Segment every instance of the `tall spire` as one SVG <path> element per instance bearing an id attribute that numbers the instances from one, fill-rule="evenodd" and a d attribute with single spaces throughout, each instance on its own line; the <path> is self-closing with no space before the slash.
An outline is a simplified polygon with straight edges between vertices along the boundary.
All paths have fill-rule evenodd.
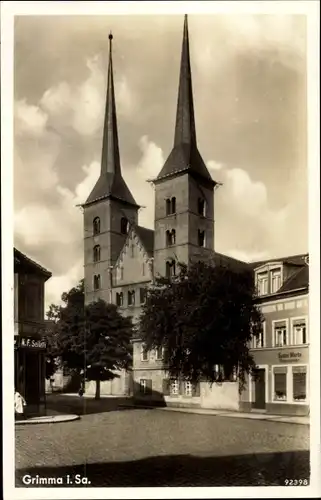
<path id="1" fill-rule="evenodd" d="M 185 144 L 196 145 L 196 135 L 193 98 L 191 70 L 189 46 L 189 39 L 187 15 L 185 15 L 184 22 L 183 37 L 181 59 L 178 96 L 176 120 L 175 135 L 174 146 Z"/>
<path id="2" fill-rule="evenodd" d="M 109 35 L 109 62 L 108 69 L 107 92 L 106 107 L 103 134 L 102 156 L 101 163 L 101 174 L 108 173 L 121 175 L 118 135 L 116 108 L 114 85 L 112 54 L 112 44 L 113 36 L 111 32 Z"/>
<path id="3" fill-rule="evenodd" d="M 93 203 L 100 200 L 108 197 L 115 198 L 128 204 L 138 207 L 133 197 L 122 176 L 121 172 L 118 133 L 115 96 L 113 72 L 112 51 L 112 44 L 113 36 L 111 32 L 109 35 L 109 57 L 107 87 L 107 93 L 103 134 L 103 138 L 101 164 L 101 173 L 85 204 Z"/>

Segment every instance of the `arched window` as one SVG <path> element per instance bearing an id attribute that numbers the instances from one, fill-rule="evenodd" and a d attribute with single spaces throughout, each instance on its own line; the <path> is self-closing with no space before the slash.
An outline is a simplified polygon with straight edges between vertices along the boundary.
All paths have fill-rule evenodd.
<path id="1" fill-rule="evenodd" d="M 166 233 L 166 246 L 171 246 L 175 245 L 176 241 L 176 233 L 175 229 L 171 230 L 167 230 Z"/>
<path id="2" fill-rule="evenodd" d="M 206 201 L 202 198 L 198 198 L 198 214 L 204 216 L 206 215 Z"/>
<path id="3" fill-rule="evenodd" d="M 135 305 L 135 291 L 128 291 L 128 306 L 132 306 Z"/>
<path id="4" fill-rule="evenodd" d="M 95 235 L 100 234 L 100 219 L 99 217 L 95 217 L 93 221 L 93 234 Z"/>
<path id="5" fill-rule="evenodd" d="M 170 198 L 167 198 L 166 201 L 166 215 L 176 214 L 176 198 L 174 197 Z"/>
<path id="6" fill-rule="evenodd" d="M 174 214 L 176 213 L 176 198 L 174 197 L 172 197 L 171 202 L 171 213 Z"/>
<path id="7" fill-rule="evenodd" d="M 205 231 L 198 230 L 198 245 L 202 247 L 205 247 Z"/>
<path id="8" fill-rule="evenodd" d="M 101 288 L 101 278 L 99 274 L 98 275 L 94 275 L 94 290 L 97 290 Z"/>
<path id="9" fill-rule="evenodd" d="M 171 261 L 167 261 L 166 264 L 166 277 L 170 279 L 171 278 L 175 276 L 175 261 L 173 260 Z"/>
<path id="10" fill-rule="evenodd" d="M 123 294 L 121 291 L 120 293 L 116 293 L 116 305 L 119 306 L 123 306 Z"/>
<path id="11" fill-rule="evenodd" d="M 100 245 L 96 245 L 95 247 L 94 245 L 93 252 L 93 261 L 96 262 L 100 261 L 101 258 L 100 253 Z"/>
<path id="12" fill-rule="evenodd" d="M 128 218 L 122 217 L 121 220 L 121 233 L 124 234 L 128 234 L 129 228 L 129 223 L 127 219 Z"/>

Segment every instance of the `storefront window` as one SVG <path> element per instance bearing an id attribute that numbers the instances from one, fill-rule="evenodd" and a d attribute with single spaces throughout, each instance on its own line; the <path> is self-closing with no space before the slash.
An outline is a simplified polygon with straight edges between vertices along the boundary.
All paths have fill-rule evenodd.
<path id="1" fill-rule="evenodd" d="M 274 379 L 274 392 L 273 399 L 276 401 L 286 401 L 287 399 L 287 367 L 276 367 L 275 366 L 273 375 Z"/>
<path id="2" fill-rule="evenodd" d="M 297 402 L 301 402 L 306 400 L 307 396 L 307 367 L 305 366 L 296 366 L 292 368 L 293 378 L 293 400 Z"/>

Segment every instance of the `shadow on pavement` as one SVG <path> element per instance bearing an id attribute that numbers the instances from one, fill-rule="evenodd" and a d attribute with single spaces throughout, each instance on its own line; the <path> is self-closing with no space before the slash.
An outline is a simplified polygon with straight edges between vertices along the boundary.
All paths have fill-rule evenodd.
<path id="1" fill-rule="evenodd" d="M 126 410 L 131 409 L 132 403 L 131 398 L 117 397 L 102 398 L 99 400 L 95 400 L 94 397 L 81 397 L 77 395 L 51 394 L 47 396 L 46 403 L 46 413 L 50 415 L 50 411 L 56 412 L 62 414 L 70 414 L 85 415 L 115 411 Z"/>
<path id="2" fill-rule="evenodd" d="M 210 457 L 201 457 L 189 455 L 159 456 L 133 461 L 99 463 L 61 467 L 40 467 L 16 470 L 16 487 L 28 487 L 22 479 L 28 480 L 28 476 L 44 478 L 62 478 L 63 484 L 38 484 L 29 485 L 29 487 L 48 487 L 59 486 L 63 487 L 84 486 L 77 483 L 76 475 L 89 481 L 88 487 L 133 487 L 202 486 L 285 486 L 286 479 L 296 479 L 308 482 L 309 478 L 309 451 L 297 451 L 293 452 L 253 454 L 249 455 Z M 67 476 L 73 483 L 67 484 Z"/>

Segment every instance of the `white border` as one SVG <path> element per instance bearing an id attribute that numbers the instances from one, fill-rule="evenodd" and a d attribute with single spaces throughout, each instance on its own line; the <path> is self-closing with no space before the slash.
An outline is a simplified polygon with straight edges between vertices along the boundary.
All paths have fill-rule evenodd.
<path id="1" fill-rule="evenodd" d="M 13 175 L 12 169 L 13 161 L 13 105 L 13 14 L 41 15 L 118 14 L 156 14 L 165 13 L 176 14 L 195 13 L 199 14 L 222 13 L 244 14 L 248 13 L 281 14 L 307 14 L 308 26 L 308 110 L 309 214 L 309 242 L 310 266 L 313 270 L 310 280 L 310 303 L 311 355 L 310 365 L 313 376 L 313 394 L 311 398 L 311 485 L 305 488 L 289 487 L 273 487 L 273 496 L 283 496 L 296 498 L 320 496 L 321 484 L 319 473 L 321 467 L 320 454 L 320 338 L 319 334 L 320 314 L 319 306 L 320 302 L 320 258 L 319 235 L 315 228 L 320 228 L 319 168 L 320 134 L 319 117 L 315 110 L 320 108 L 319 97 L 319 34 L 320 28 L 319 1 L 298 1 L 206 2 L 65 2 L 1 2 L 1 29 L 2 99 L 1 107 L 2 113 L 2 202 L 5 207 L 2 211 L 2 226 L 5 237 L 2 242 L 3 272 L 2 293 L 3 310 L 2 325 L 4 333 L 3 354 L 4 361 L 3 384 L 4 411 L 3 422 L 5 427 L 3 447 L 6 451 L 5 470 L 3 476 L 5 497 L 17 499 L 67 498 L 106 498 L 106 490 L 111 498 L 171 498 L 175 497 L 186 498 L 213 498 L 216 494 L 226 498 L 271 497 L 270 487 L 232 488 L 149 488 L 121 489 L 87 488 L 85 494 L 83 489 L 51 488 L 41 489 L 14 489 L 13 447 L 14 439 L 13 402 L 13 352 L 12 337 L 8 332 L 13 331 L 13 277 L 12 268 L 13 246 L 13 214 L 12 197 Z"/>

